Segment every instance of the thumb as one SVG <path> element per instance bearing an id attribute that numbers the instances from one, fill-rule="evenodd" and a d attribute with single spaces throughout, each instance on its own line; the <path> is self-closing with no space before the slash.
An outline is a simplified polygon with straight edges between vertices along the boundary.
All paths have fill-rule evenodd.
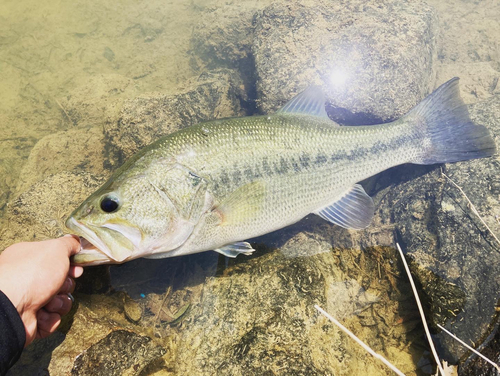
<path id="1" fill-rule="evenodd" d="M 80 239 L 79 237 L 75 235 L 67 234 L 62 237 L 57 239 L 58 241 L 62 243 L 63 247 L 67 248 L 68 256 L 69 257 L 73 255 L 74 255 L 80 251 L 81 247 L 80 243 Z"/>

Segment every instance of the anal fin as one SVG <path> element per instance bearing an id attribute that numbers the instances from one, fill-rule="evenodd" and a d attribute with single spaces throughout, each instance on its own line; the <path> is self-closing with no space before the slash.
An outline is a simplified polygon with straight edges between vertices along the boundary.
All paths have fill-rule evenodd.
<path id="1" fill-rule="evenodd" d="M 251 243 L 245 242 L 234 242 L 236 243 L 229 244 L 217 249 L 214 249 L 214 251 L 222 254 L 228 257 L 234 258 L 240 254 L 250 255 L 255 251 L 250 244 Z"/>
<path id="2" fill-rule="evenodd" d="M 365 229 L 370 223 L 374 214 L 374 204 L 372 199 L 366 193 L 361 185 L 355 184 L 345 195 L 333 203 L 317 210 L 313 213 L 332 223 L 348 229 Z"/>

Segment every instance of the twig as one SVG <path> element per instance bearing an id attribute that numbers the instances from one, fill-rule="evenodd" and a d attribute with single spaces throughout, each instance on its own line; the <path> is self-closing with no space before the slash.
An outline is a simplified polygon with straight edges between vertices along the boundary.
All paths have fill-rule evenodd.
<path id="1" fill-rule="evenodd" d="M 158 311 L 155 316 L 153 321 L 153 325 L 156 325 L 156 323 L 159 317 L 165 303 L 170 294 L 172 288 L 173 287 L 169 286 L 161 303 L 159 307 Z"/>
<path id="2" fill-rule="evenodd" d="M 54 100 L 64 113 L 69 121 L 73 124 L 73 122 L 71 118 L 65 109 L 59 101 L 54 97 L 53 100 L 54 98 Z"/>
<path id="3" fill-rule="evenodd" d="M 428 327 L 423 310 L 417 291 L 407 263 L 405 259 L 404 255 L 398 242 L 396 244 L 399 252 L 409 279 L 413 292 L 422 320 L 424 328 L 431 350 L 438 368 L 442 375 L 445 376 L 446 374 L 442 366 L 433 343 Z"/>
<path id="4" fill-rule="evenodd" d="M 317 305 L 314 305 L 315 309 L 317 310 L 336 325 L 367 351 L 369 353 L 373 356 L 381 361 L 392 370 L 400 376 L 405 376 L 403 373 L 382 356 L 378 354 L 351 332 L 339 322 L 325 311 Z"/>
<path id="5" fill-rule="evenodd" d="M 461 193 L 465 198 L 470 206 L 472 211 L 479 219 L 489 232 L 494 238 L 499 245 L 500 241 L 483 219 L 479 213 L 474 205 L 459 185 L 457 184 L 449 177 L 442 171 L 441 170 L 442 175 L 450 181 Z"/>
<path id="6" fill-rule="evenodd" d="M 494 366 L 497 370 L 499 373 L 500 371 L 500 366 L 492 361 L 482 354 L 467 344 L 449 331 L 443 327 L 441 325 L 437 324 L 438 327 L 457 341 L 471 351 L 482 358 L 487 362 Z"/>

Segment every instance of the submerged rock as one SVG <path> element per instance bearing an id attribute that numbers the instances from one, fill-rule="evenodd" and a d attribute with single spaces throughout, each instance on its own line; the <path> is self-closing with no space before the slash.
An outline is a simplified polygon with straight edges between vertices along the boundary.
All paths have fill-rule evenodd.
<path id="1" fill-rule="evenodd" d="M 2 250 L 14 242 L 41 240 L 62 236 L 65 232 L 64 221 L 69 214 L 81 201 L 83 197 L 87 196 L 94 191 L 103 183 L 103 179 L 84 173 L 61 172 L 50 176 L 32 186 L 11 203 L 8 210 L 9 223 L 1 229 L 0 240 L 0 249 Z"/>
<path id="2" fill-rule="evenodd" d="M 109 118 L 116 118 L 119 109 L 125 98 L 131 97 L 136 90 L 134 80 L 118 74 L 98 74 L 89 78 L 85 77 L 77 78 L 75 84 L 76 88 L 69 93 L 68 95 L 57 102 L 58 106 L 65 121 L 78 128 L 93 127 L 102 123 Z"/>
<path id="3" fill-rule="evenodd" d="M 43 137 L 33 148 L 29 156 L 20 173 L 16 191 L 17 196 L 24 192 L 38 182 L 51 175 L 66 171 L 84 170 L 96 176 L 103 176 L 109 173 L 105 168 L 106 141 L 101 127 L 74 129 L 67 131 L 59 132 Z"/>
<path id="4" fill-rule="evenodd" d="M 394 250 L 380 250 L 371 254 L 347 249 L 316 254 L 308 257 L 289 258 L 276 251 L 246 258 L 229 262 L 229 266 L 218 275 L 207 280 L 203 287 L 202 298 L 193 308 L 182 332 L 177 351 L 176 373 L 206 375 L 217 373 L 221 375 L 299 374 L 315 375 L 334 374 L 357 374 L 363 372 L 371 375 L 388 374 L 386 370 L 372 358 L 366 357 L 362 349 L 316 312 L 314 303 L 342 316 L 343 322 L 378 351 L 382 352 L 406 372 L 414 371 L 412 356 L 418 356 L 418 350 L 400 347 L 415 335 L 410 310 L 405 301 L 408 284 L 400 280 L 396 269 L 397 259 Z M 351 299 L 339 300 L 337 296 L 351 290 Z M 399 321 L 400 312 L 405 312 L 407 322 Z M 384 261 L 379 257 L 385 252 Z"/>
<path id="5" fill-rule="evenodd" d="M 257 11 L 270 4 L 272 0 L 259 0 L 257 1 L 250 1 L 228 2 L 216 7 L 207 7 L 203 9 L 199 24 L 195 27 L 191 41 L 193 52 L 203 60 L 207 62 L 209 66 L 214 66 L 226 65 L 234 67 L 241 67 L 242 62 L 251 58 L 252 52 L 251 47 L 253 42 L 254 32 L 254 19 Z"/>
<path id="6" fill-rule="evenodd" d="M 126 374 L 131 375 L 138 375 L 153 361 L 162 356 L 166 352 L 159 346 L 154 344 L 149 337 L 137 335 L 135 333 L 123 330 L 114 330 L 103 339 L 93 345 L 78 357 L 76 358 L 71 374 L 74 375 L 122 375 Z"/>
<path id="7" fill-rule="evenodd" d="M 368 124 L 397 118 L 404 114 L 430 92 L 434 84 L 435 64 L 437 57 L 437 18 L 433 9 L 420 1 L 410 3 L 397 0 L 374 1 L 354 0 L 346 2 L 334 2 L 320 1 L 313 4 L 306 2 L 275 2 L 257 15 L 253 47 L 257 80 L 257 92 L 262 112 L 268 113 L 276 109 L 311 84 L 321 85 L 325 91 L 330 108 L 330 115 L 343 124 Z"/>

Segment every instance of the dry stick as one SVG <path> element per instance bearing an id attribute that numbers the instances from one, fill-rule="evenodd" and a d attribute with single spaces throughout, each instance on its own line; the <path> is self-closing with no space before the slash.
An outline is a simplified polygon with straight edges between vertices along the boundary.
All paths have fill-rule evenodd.
<path id="1" fill-rule="evenodd" d="M 476 354 L 492 365 L 500 372 L 500 366 L 492 361 L 482 354 L 467 344 L 449 331 L 443 327 L 441 325 L 437 324 L 438 327 L 468 349 Z"/>
<path id="2" fill-rule="evenodd" d="M 428 327 L 423 310 L 417 291 L 407 263 L 405 259 L 404 255 L 398 242 L 396 244 L 399 252 L 409 279 L 413 292 L 422 320 L 422 321 L 427 338 L 438 368 L 442 375 L 445 376 L 446 374 L 441 364 L 432 340 Z"/>
<path id="3" fill-rule="evenodd" d="M 472 203 L 468 197 L 459 185 L 458 185 L 449 177 L 442 171 L 441 170 L 442 175 L 446 178 L 460 191 L 467 201 L 471 208 L 473 212 L 487 229 L 497 242 L 499 244 L 500 244 L 500 240 L 498 238 L 493 232 L 480 215 L 473 203 Z"/>
<path id="4" fill-rule="evenodd" d="M 320 307 L 318 305 L 314 305 L 315 309 L 317 310 L 336 325 L 367 351 L 369 353 L 373 356 L 381 361 L 392 370 L 396 373 L 401 376 L 405 376 L 403 373 L 382 356 L 378 354 L 345 327 L 339 322 Z"/>

